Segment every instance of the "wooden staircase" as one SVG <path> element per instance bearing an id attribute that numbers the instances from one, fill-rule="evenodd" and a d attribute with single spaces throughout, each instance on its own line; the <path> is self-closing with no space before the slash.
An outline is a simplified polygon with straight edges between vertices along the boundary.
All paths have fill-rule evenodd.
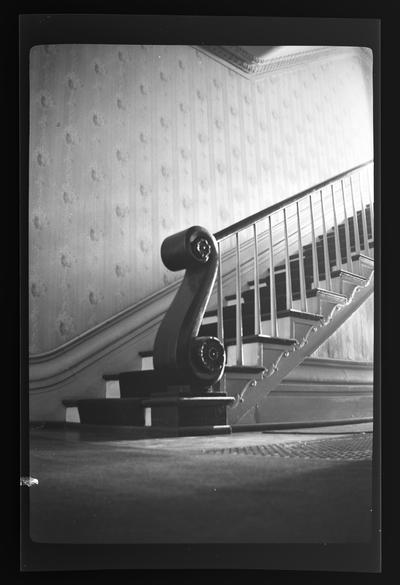
<path id="1" fill-rule="evenodd" d="M 128 426 L 146 429 L 152 436 L 230 432 L 231 426 L 239 423 L 261 395 L 266 395 L 350 316 L 373 291 L 374 257 L 373 205 L 370 184 L 365 182 L 366 164 L 290 199 L 275 209 L 271 208 L 216 235 L 220 260 L 218 276 L 209 305 L 215 304 L 203 316 L 198 335 L 220 339 L 225 346 L 226 364 L 223 378 L 214 385 L 206 396 L 171 388 L 153 367 L 151 348 L 141 353 L 142 370 L 103 375 L 107 386 L 106 398 L 69 400 L 64 402 L 67 410 L 67 421 L 88 424 Z M 240 256 L 243 246 L 238 235 L 254 225 L 254 254 L 251 266 L 254 278 L 247 278 L 249 270 L 243 270 Z M 223 293 L 224 280 L 221 241 L 230 237 L 236 238 L 236 266 L 225 279 L 226 293 Z M 263 254 L 259 248 L 261 239 L 256 227 L 267 220 L 268 250 Z M 274 227 L 270 219 L 283 210 L 284 221 Z M 343 200 L 342 218 L 338 221 L 337 196 Z M 307 211 L 311 211 L 311 229 L 304 221 Z M 357 177 L 359 182 L 358 201 L 353 188 Z M 345 195 L 345 183 L 350 180 L 350 189 Z M 296 211 L 290 219 L 289 210 L 292 206 Z M 368 186 L 370 201 L 366 203 L 366 191 Z M 332 203 L 327 211 L 327 204 L 324 198 Z M 320 201 L 320 214 L 315 208 Z M 274 229 L 278 235 L 273 242 Z M 363 172 L 364 184 L 359 178 Z"/>

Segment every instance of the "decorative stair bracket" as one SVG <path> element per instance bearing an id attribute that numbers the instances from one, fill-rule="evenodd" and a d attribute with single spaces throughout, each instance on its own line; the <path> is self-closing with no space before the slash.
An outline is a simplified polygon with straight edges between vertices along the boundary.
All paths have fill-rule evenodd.
<path id="1" fill-rule="evenodd" d="M 158 330 L 154 345 L 154 367 L 156 378 L 164 380 L 167 386 L 167 392 L 156 392 L 146 402 L 146 408 L 151 408 L 151 418 L 157 426 L 173 426 L 179 430 L 179 434 L 184 434 L 185 427 L 190 427 L 191 433 L 220 432 L 230 432 L 230 427 L 226 423 L 226 408 L 234 399 L 221 392 L 214 392 L 212 388 L 221 380 L 225 367 L 225 350 L 221 341 L 216 337 L 197 337 L 200 327 L 216 278 L 219 261 L 215 237 L 207 230 L 199 226 L 195 226 L 164 239 L 161 249 L 161 255 L 164 265 L 172 271 L 186 269 L 183 281 Z M 202 398 L 194 401 L 195 397 Z"/>

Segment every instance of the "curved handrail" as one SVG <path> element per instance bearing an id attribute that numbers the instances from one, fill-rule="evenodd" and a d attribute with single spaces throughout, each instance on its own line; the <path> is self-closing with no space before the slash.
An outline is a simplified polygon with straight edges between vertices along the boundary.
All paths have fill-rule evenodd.
<path id="1" fill-rule="evenodd" d="M 294 195 L 269 207 L 239 221 L 215 233 L 214 236 L 217 241 L 220 241 L 242 230 L 252 226 L 253 224 L 290 205 L 306 196 L 331 184 L 339 180 L 344 178 L 358 170 L 367 166 L 373 162 L 373 159 L 368 161 L 339 174 Z"/>

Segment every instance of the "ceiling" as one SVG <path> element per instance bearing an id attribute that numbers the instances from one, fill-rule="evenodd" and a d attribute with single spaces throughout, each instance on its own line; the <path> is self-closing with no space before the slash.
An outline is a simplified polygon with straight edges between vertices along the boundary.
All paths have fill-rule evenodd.
<path id="1" fill-rule="evenodd" d="M 250 55 L 248 56 L 258 59 L 267 60 L 273 58 L 296 54 L 303 52 L 312 50 L 318 48 L 314 46 L 296 46 L 286 45 L 284 46 L 241 46 L 241 50 L 242 49 Z"/>
<path id="2" fill-rule="evenodd" d="M 291 45 L 277 46 L 241 46 L 237 45 L 233 46 L 219 45 L 214 46 L 204 45 L 199 48 L 231 66 L 250 76 L 261 74 L 276 68 L 291 61 L 305 58 L 311 53 L 320 52 L 330 48 L 329 47 L 315 46 L 295 46 Z"/>

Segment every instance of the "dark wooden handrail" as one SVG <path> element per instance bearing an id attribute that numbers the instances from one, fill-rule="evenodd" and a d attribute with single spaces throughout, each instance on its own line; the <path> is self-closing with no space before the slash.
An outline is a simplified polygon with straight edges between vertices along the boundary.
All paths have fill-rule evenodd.
<path id="1" fill-rule="evenodd" d="M 356 166 L 331 178 L 313 186 L 271 206 L 254 214 L 227 227 L 214 234 L 215 239 L 219 241 L 244 229 L 249 227 L 255 223 L 288 206 L 302 198 L 339 180 L 342 179 L 356 171 L 371 164 L 373 160 L 368 161 Z"/>

